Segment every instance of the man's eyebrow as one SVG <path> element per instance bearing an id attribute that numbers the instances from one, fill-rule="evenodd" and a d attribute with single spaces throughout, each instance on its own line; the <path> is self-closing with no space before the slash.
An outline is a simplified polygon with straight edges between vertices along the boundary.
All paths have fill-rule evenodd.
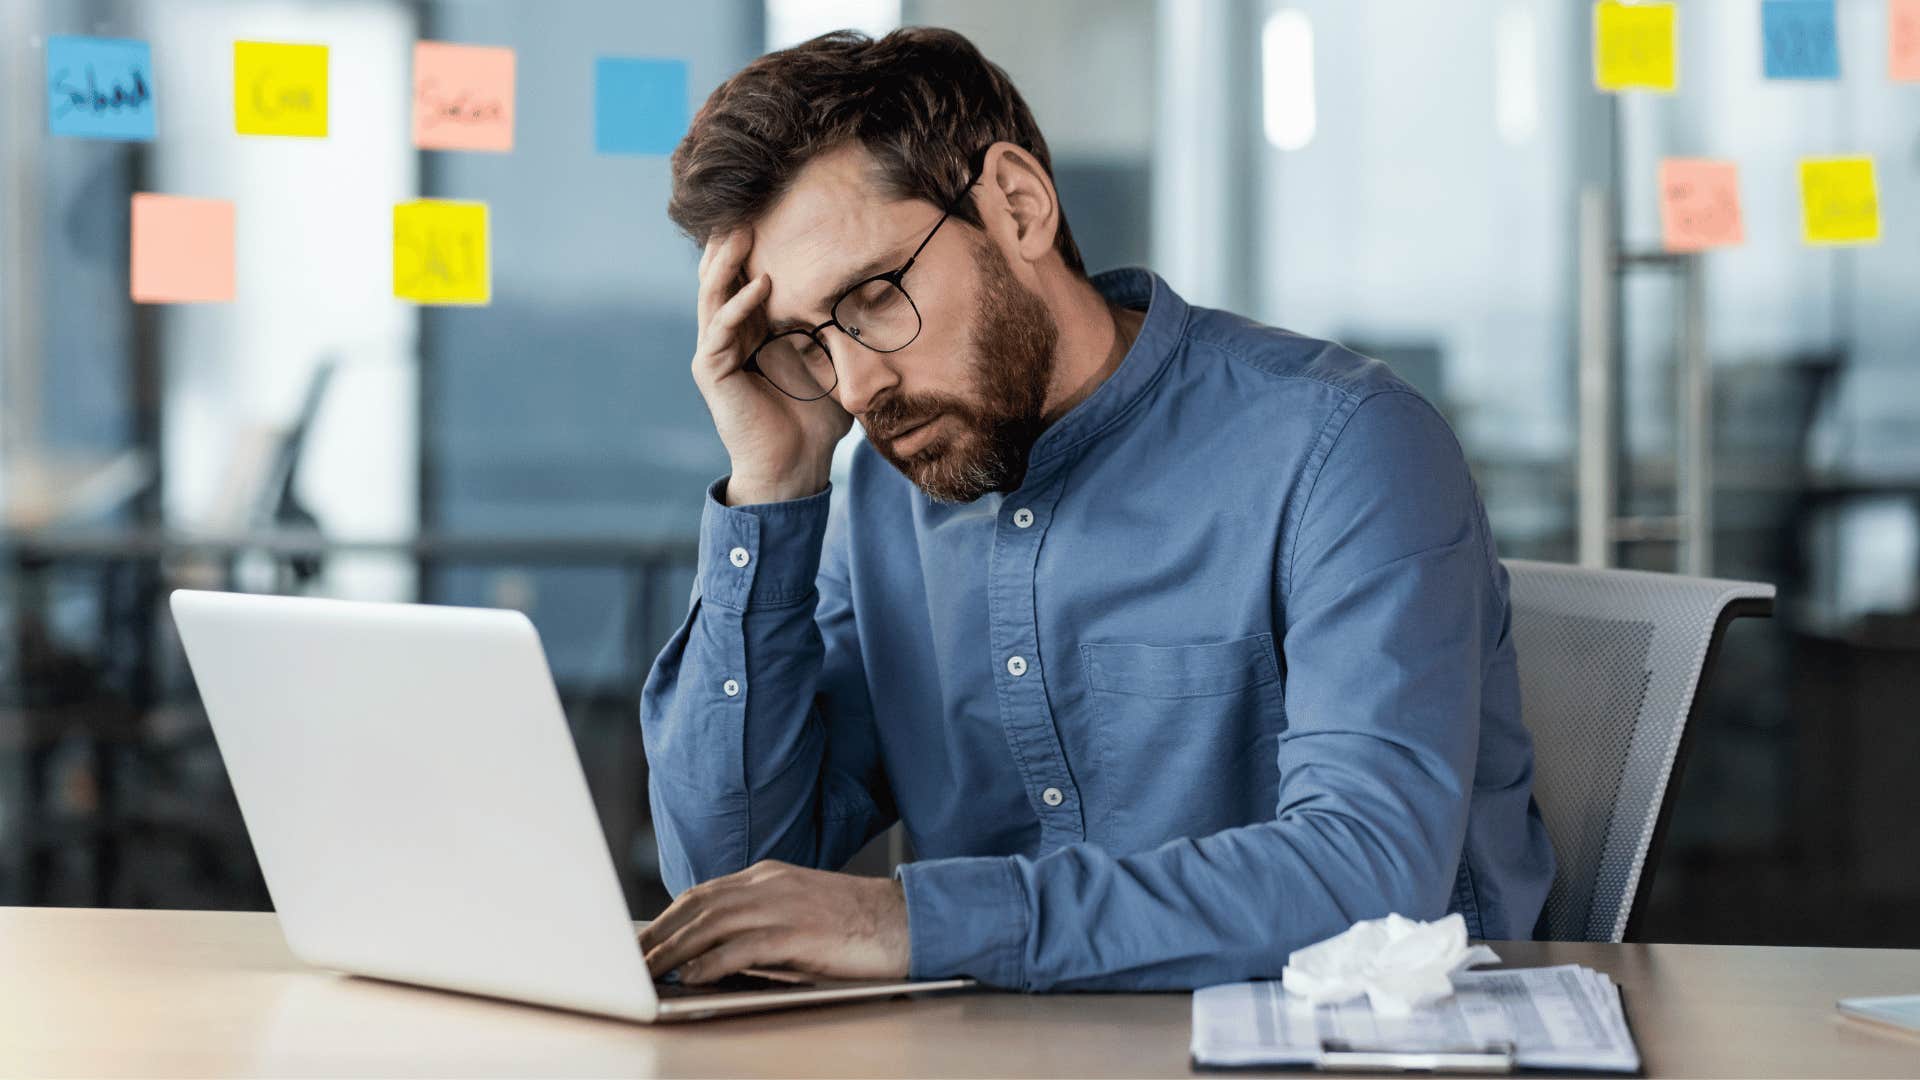
<path id="1" fill-rule="evenodd" d="M 896 268 L 905 260 L 898 252 L 890 251 L 873 259 L 847 275 L 833 288 L 815 302 L 810 310 L 820 310 L 861 282 Z M 811 329 L 814 324 L 810 322 L 791 320 L 784 320 L 770 325 L 770 333 L 779 333 L 795 329 Z"/>

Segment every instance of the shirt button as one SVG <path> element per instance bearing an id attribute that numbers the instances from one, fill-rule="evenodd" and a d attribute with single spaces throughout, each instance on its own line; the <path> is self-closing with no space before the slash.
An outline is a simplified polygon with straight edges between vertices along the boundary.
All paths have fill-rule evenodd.
<path id="1" fill-rule="evenodd" d="M 1056 807 L 1061 805 L 1065 799 L 1062 791 L 1056 787 L 1047 787 L 1042 794 L 1042 800 L 1048 807 Z"/>
<path id="2" fill-rule="evenodd" d="M 743 547 L 734 547 L 729 553 L 729 560 L 735 567 L 744 568 L 750 560 L 749 552 Z"/>
<path id="3" fill-rule="evenodd" d="M 1016 655 L 1008 659 L 1006 666 L 1009 673 L 1016 677 L 1024 675 L 1027 670 L 1027 663 L 1023 657 Z"/>
<path id="4" fill-rule="evenodd" d="M 737 680 L 731 679 L 727 679 L 723 684 L 722 688 L 725 695 L 730 697 L 737 696 L 740 690 L 740 685 Z"/>
<path id="5" fill-rule="evenodd" d="M 1012 519 L 1015 525 L 1022 530 L 1028 528 L 1034 523 L 1034 516 L 1030 509 L 1024 507 L 1015 511 Z"/>

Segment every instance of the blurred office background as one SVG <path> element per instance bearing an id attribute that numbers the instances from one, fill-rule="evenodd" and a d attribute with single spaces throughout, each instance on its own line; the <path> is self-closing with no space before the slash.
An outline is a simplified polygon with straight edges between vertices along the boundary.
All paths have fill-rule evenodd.
<path id="1" fill-rule="evenodd" d="M 684 57 L 694 103 L 754 55 L 838 26 L 951 25 L 1011 72 L 1049 134 L 1068 216 L 1093 268 L 1149 264 L 1192 300 L 1345 343 L 1389 362 L 1446 410 L 1473 461 L 1504 555 L 1702 572 L 1778 583 L 1777 617 L 1735 623 L 1710 683 L 1645 930 L 1651 939 L 1920 946 L 1920 310 L 1920 86 L 1888 81 L 1882 0 L 1838 0 L 1843 78 L 1822 84 L 1763 80 L 1757 1 L 1684 3 L 1680 94 L 1608 96 L 1592 89 L 1589 5 L 1554 0 L 878 0 L 0 0 L 0 803 L 0 904 L 265 908 L 267 896 L 163 600 L 179 585 L 520 608 L 541 630 L 634 913 L 663 905 L 647 814 L 636 696 L 652 656 L 685 610 L 701 493 L 727 463 L 685 367 L 693 342 L 694 249 L 666 221 L 667 160 L 593 153 L 591 61 L 602 53 Z M 136 190 L 233 198 L 241 203 L 240 303 L 158 307 L 128 301 L 128 196 Z M 409 60 L 418 38 L 513 46 L 519 61 L 517 146 L 509 155 L 418 152 L 408 139 Z M 43 42 L 55 33 L 142 38 L 152 42 L 161 126 L 151 144 L 48 137 Z M 493 207 L 493 302 L 485 308 L 421 309 L 390 297 L 390 205 L 417 196 L 485 199 Z M 322 142 L 233 136 L 229 46 L 236 37 L 332 43 L 332 137 Z M 1661 257 L 1654 172 L 1667 155 L 1738 161 L 1747 242 L 1698 257 Z M 1886 235 L 1876 246 L 1820 250 L 1800 243 L 1795 160 L 1842 152 L 1876 157 Z M 1612 385 L 1580 438 L 1581 363 Z"/>

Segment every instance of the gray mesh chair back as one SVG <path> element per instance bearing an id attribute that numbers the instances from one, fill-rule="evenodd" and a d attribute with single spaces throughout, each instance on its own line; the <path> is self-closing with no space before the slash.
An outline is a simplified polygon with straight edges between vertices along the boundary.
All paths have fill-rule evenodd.
<path id="1" fill-rule="evenodd" d="M 1771 614 L 1775 587 L 1763 584 L 1507 560 L 1524 720 L 1534 739 L 1535 792 L 1558 863 L 1539 931 L 1548 939 L 1619 942 L 1630 938 L 1650 885 L 1649 859 L 1661 840 L 1700 685 L 1728 621 L 1738 616 Z"/>

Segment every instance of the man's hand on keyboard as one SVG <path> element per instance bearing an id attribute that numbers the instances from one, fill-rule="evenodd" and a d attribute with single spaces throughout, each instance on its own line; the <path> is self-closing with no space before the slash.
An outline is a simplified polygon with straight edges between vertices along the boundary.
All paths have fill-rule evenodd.
<path id="1" fill-rule="evenodd" d="M 639 935 L 647 964 L 656 977 L 678 968 L 683 983 L 706 983 L 750 967 L 781 967 L 844 979 L 906 978 L 909 968 L 909 939 L 905 895 L 899 881 L 814 870 L 768 860 L 737 873 L 707 881 L 685 891 Z"/>

